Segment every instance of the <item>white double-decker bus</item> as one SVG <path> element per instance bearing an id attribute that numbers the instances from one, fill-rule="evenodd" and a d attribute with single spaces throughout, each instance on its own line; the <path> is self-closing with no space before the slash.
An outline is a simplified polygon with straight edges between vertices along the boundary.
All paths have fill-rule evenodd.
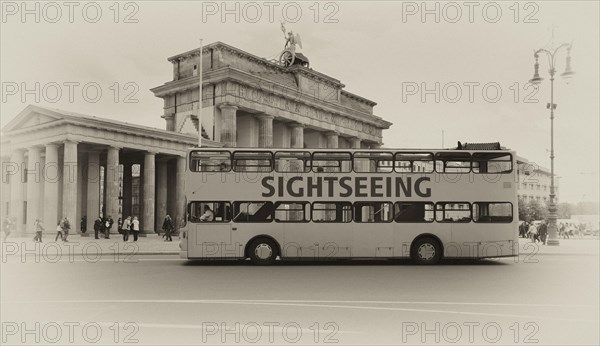
<path id="1" fill-rule="evenodd" d="M 279 259 L 383 259 L 410 258 L 419 264 L 433 264 L 444 258 L 477 258 L 518 256 L 517 192 L 515 153 L 507 150 L 442 150 L 346 149 L 266 149 L 210 148 L 189 150 L 185 181 L 186 221 L 181 230 L 181 257 L 189 259 L 249 259 L 256 264 L 270 264 Z"/>

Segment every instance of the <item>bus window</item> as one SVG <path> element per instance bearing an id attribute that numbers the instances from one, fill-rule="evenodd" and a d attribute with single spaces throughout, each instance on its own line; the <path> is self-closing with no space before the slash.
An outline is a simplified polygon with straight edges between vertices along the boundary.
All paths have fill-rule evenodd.
<path id="1" fill-rule="evenodd" d="M 349 172 L 352 170 L 352 158 L 350 153 L 342 152 L 313 152 L 312 165 L 313 172 L 319 172 L 317 173 L 328 172 L 342 172 L 340 173 Z"/>
<path id="2" fill-rule="evenodd" d="M 469 153 L 461 152 L 439 152 L 435 154 L 436 168 L 436 172 L 441 173 L 469 173 L 471 170 L 471 156 Z"/>
<path id="3" fill-rule="evenodd" d="M 392 222 L 391 212 L 392 210 L 392 203 L 388 202 L 354 202 L 354 211 L 353 213 L 355 222 L 368 223 Z"/>
<path id="4" fill-rule="evenodd" d="M 396 202 L 394 210 L 394 218 L 396 222 L 402 223 L 406 222 L 415 223 L 419 223 L 434 222 L 434 204 L 430 202 Z"/>
<path id="5" fill-rule="evenodd" d="M 308 213 L 309 203 L 307 202 L 277 202 L 275 205 L 275 222 L 307 222 L 309 217 Z"/>
<path id="6" fill-rule="evenodd" d="M 510 154 L 502 153 L 473 153 L 473 172 L 478 173 L 508 173 L 512 172 L 512 157 Z"/>
<path id="7" fill-rule="evenodd" d="M 466 202 L 441 202 L 436 204 L 436 222 L 471 222 L 471 211 L 470 204 Z"/>
<path id="8" fill-rule="evenodd" d="M 425 173 L 429 173 L 433 172 L 433 154 L 429 153 L 418 153 L 400 152 L 395 154 L 394 164 L 395 172 L 403 173 L 420 172 Z"/>
<path id="9" fill-rule="evenodd" d="M 233 222 L 271 222 L 273 219 L 273 212 L 274 208 L 272 202 L 241 202 L 237 201 L 233 203 Z"/>
<path id="10" fill-rule="evenodd" d="M 352 204 L 349 202 L 334 202 L 316 203 L 316 202 L 312 204 L 311 214 L 311 218 L 313 222 L 352 222 Z"/>
<path id="11" fill-rule="evenodd" d="M 254 152 L 244 151 L 238 151 L 233 153 L 233 170 L 237 172 L 268 172 L 272 171 L 273 163 L 273 158 L 271 152 L 261 151 Z"/>
<path id="12" fill-rule="evenodd" d="M 283 151 L 277 151 L 275 154 L 275 170 L 278 172 L 306 172 L 310 171 L 310 152 L 295 152 L 291 151 L 287 152 Z"/>
<path id="13" fill-rule="evenodd" d="M 218 151 L 192 151 L 190 154 L 190 170 L 194 172 L 227 172 L 231 170 L 231 156 L 230 152 L 226 151 Z"/>
<path id="14" fill-rule="evenodd" d="M 230 215 L 231 207 L 230 202 L 212 201 L 195 201 L 188 204 L 188 217 L 189 221 L 194 223 L 203 222 L 229 222 L 231 219 Z"/>
<path id="15" fill-rule="evenodd" d="M 393 155 L 389 152 L 355 152 L 353 156 L 353 166 L 354 172 L 383 172 L 387 173 L 392 171 Z"/>
<path id="16" fill-rule="evenodd" d="M 473 204 L 473 221 L 480 223 L 509 223 L 513 221 L 513 215 L 512 211 L 513 207 L 511 203 L 505 202 L 477 202 Z"/>

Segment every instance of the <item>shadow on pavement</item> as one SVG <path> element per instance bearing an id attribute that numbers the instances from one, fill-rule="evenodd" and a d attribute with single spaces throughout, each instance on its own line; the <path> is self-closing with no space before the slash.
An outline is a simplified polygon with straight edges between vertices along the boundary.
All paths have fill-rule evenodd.
<path id="1" fill-rule="evenodd" d="M 291 260 L 277 261 L 271 266 L 422 266 L 414 263 L 409 259 L 378 260 L 364 259 L 329 259 L 327 260 Z M 505 261 L 501 261 L 494 259 L 446 259 L 433 266 L 486 266 L 509 265 L 513 262 Z M 230 260 L 189 260 L 184 263 L 185 266 L 255 266 L 248 260 L 242 260 L 232 259 Z"/>

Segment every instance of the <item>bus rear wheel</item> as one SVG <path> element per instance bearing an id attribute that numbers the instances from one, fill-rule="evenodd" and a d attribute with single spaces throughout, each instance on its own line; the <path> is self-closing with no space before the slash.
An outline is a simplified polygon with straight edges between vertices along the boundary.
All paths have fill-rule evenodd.
<path id="1" fill-rule="evenodd" d="M 248 246 L 248 250 L 247 252 L 250 258 L 252 263 L 256 265 L 270 265 L 274 263 L 276 258 L 278 255 L 277 245 L 271 240 L 267 238 L 260 238 L 255 240 Z"/>
<path id="2" fill-rule="evenodd" d="M 413 243 L 411 251 L 411 257 L 414 262 L 418 264 L 429 265 L 438 263 L 442 256 L 442 248 L 440 243 L 436 239 L 428 237 L 424 237 L 417 240 Z"/>

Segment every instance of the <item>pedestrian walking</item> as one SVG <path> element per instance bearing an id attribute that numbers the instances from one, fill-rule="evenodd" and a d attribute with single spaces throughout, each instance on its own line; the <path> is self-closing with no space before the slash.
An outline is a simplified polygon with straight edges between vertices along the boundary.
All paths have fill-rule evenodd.
<path id="1" fill-rule="evenodd" d="M 104 227 L 105 225 L 105 239 L 110 239 L 110 231 L 114 222 L 114 221 L 111 216 L 108 216 L 108 217 L 105 222 Z"/>
<path id="2" fill-rule="evenodd" d="M 82 233 L 86 233 L 87 229 L 87 216 L 83 216 L 81 219 L 80 224 L 80 228 Z"/>
<path id="3" fill-rule="evenodd" d="M 35 231 L 34 243 L 35 242 L 42 242 L 42 233 L 44 230 L 44 228 L 40 219 L 36 219 L 34 223 Z"/>
<path id="4" fill-rule="evenodd" d="M 134 242 L 138 240 L 139 228 L 139 221 L 137 217 L 137 216 L 133 218 L 132 225 L 132 231 L 134 239 Z"/>
<path id="5" fill-rule="evenodd" d="M 59 237 L 64 241 L 64 235 L 62 225 L 62 220 L 59 220 L 57 223 L 57 228 L 56 226 L 57 234 L 55 238 L 55 241 L 57 241 Z"/>
<path id="6" fill-rule="evenodd" d="M 123 241 L 126 242 L 127 242 L 129 238 L 129 234 L 131 225 L 131 216 L 128 216 L 123 222 L 121 228 L 121 229 L 123 236 Z"/>
<path id="7" fill-rule="evenodd" d="M 62 227 L 64 235 L 63 236 L 63 241 L 65 242 L 69 241 L 67 240 L 71 227 L 69 218 L 65 216 L 62 222 Z"/>
<path id="8" fill-rule="evenodd" d="M 163 222 L 162 229 L 164 230 L 166 239 L 164 240 L 167 241 L 172 241 L 172 239 L 171 235 L 174 229 L 173 221 L 172 220 L 170 216 L 170 215 L 167 214 Z"/>
<path id="9" fill-rule="evenodd" d="M 7 238 L 11 233 L 11 230 L 13 226 L 13 223 L 11 219 L 7 216 L 3 219 L 2 226 L 3 236 L 3 240 L 1 241 L 5 242 Z"/>
<path id="10" fill-rule="evenodd" d="M 538 233 L 539 231 L 539 238 L 543 245 L 546 245 L 547 235 L 547 223 L 544 219 L 540 225 L 539 228 Z"/>
<path id="11" fill-rule="evenodd" d="M 534 244 L 538 238 L 538 230 L 534 223 L 532 222 L 528 230 L 528 234 L 531 239 Z"/>
<path id="12" fill-rule="evenodd" d="M 565 238 L 565 225 L 564 223 L 560 223 L 559 228 L 559 237 L 564 238 Z"/>
<path id="13" fill-rule="evenodd" d="M 94 222 L 94 231 L 95 239 L 99 239 L 99 232 L 101 232 L 103 228 L 103 221 L 101 217 L 99 216 Z"/>

